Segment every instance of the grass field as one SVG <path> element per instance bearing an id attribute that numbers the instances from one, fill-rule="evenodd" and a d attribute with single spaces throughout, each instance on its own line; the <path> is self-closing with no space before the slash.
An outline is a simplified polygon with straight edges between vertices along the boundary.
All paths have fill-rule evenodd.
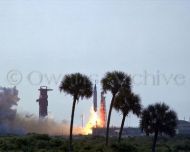
<path id="1" fill-rule="evenodd" d="M 51 137 L 47 135 L 29 134 L 30 135 L 22 136 L 4 136 L 0 137 L 0 152 L 62 152 L 67 151 L 68 146 L 68 142 L 67 138 L 63 137 Z M 132 138 L 132 137 L 125 139 L 119 144 L 117 143 L 117 139 L 115 138 L 111 138 L 110 140 L 110 144 L 107 148 L 104 144 L 106 140 L 102 137 L 82 136 L 75 136 L 74 138 L 74 142 L 73 146 L 74 152 L 150 152 L 152 142 L 152 138 L 150 137 L 136 137 Z M 169 138 L 161 137 L 158 142 L 157 147 L 158 152 L 190 152 L 190 137 L 185 137 L 180 136 L 173 138 Z"/>

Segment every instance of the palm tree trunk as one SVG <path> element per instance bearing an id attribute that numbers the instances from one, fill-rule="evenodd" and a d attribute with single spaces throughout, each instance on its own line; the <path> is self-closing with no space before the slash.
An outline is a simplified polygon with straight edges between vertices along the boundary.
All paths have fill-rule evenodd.
<path id="1" fill-rule="evenodd" d="M 152 152 L 156 152 L 156 144 L 158 136 L 158 131 L 156 131 L 154 137 L 152 148 Z"/>
<path id="2" fill-rule="evenodd" d="M 106 145 L 108 145 L 109 132 L 109 128 L 111 115 L 112 110 L 115 97 L 115 94 L 113 94 L 111 102 L 109 111 L 107 124 L 106 135 Z"/>
<path id="3" fill-rule="evenodd" d="M 126 115 L 123 114 L 122 122 L 121 125 L 119 135 L 118 142 L 120 143 L 123 130 L 125 121 Z"/>
<path id="4" fill-rule="evenodd" d="M 72 138 L 73 126 L 74 116 L 76 101 L 76 97 L 73 97 L 73 101 L 72 110 L 71 118 L 70 127 L 70 136 L 69 140 L 70 138 L 69 143 L 69 152 L 72 152 L 73 148 L 72 150 Z"/>

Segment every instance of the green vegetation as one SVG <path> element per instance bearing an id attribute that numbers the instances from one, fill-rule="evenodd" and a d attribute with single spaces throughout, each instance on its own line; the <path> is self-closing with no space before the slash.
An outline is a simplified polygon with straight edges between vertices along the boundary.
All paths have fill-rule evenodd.
<path id="1" fill-rule="evenodd" d="M 130 137 L 126 139 L 123 139 L 121 143 L 117 142 L 116 138 L 110 138 L 110 142 L 109 146 L 105 146 L 105 138 L 101 137 L 83 136 L 74 136 L 75 139 L 73 143 L 73 151 L 76 152 L 150 152 L 151 150 L 152 138 L 154 137 Z M 23 136 L 12 136 L 0 137 L 0 152 L 67 152 L 68 150 L 68 140 L 64 137 L 49 137 L 48 135 L 44 135 L 30 134 L 31 135 Z M 189 152 L 190 150 L 190 137 L 186 137 L 178 136 L 174 138 L 159 137 L 159 140 L 157 144 L 157 152 Z"/>
<path id="2" fill-rule="evenodd" d="M 177 115 L 174 111 L 170 110 L 169 106 L 163 103 L 162 104 L 158 103 L 154 105 L 149 105 L 141 114 L 142 106 L 140 102 L 140 97 L 132 92 L 131 85 L 131 77 L 127 74 L 123 72 L 119 71 L 115 71 L 111 72 L 107 72 L 101 81 L 102 89 L 105 94 L 108 90 L 112 95 L 107 121 L 106 136 L 106 148 L 104 145 L 102 148 L 102 140 L 99 149 L 95 149 L 94 145 L 98 145 L 93 143 L 86 146 L 82 151 L 116 151 L 134 151 L 132 152 L 138 151 L 137 145 L 133 144 L 130 144 L 130 142 L 124 143 L 120 143 L 123 129 L 126 117 L 131 112 L 141 118 L 140 124 L 141 128 L 147 135 L 154 134 L 152 147 L 145 150 L 152 149 L 152 152 L 156 152 L 156 145 L 159 134 L 164 135 L 174 136 L 176 133 L 177 119 Z M 72 137 L 74 117 L 75 107 L 78 100 L 79 102 L 79 98 L 90 98 L 93 92 L 91 80 L 85 75 L 78 73 L 71 74 L 65 75 L 60 85 L 59 90 L 71 95 L 73 98 L 73 104 L 72 108 L 70 128 L 69 145 L 68 152 L 79 151 L 86 143 L 81 143 L 82 147 L 78 146 L 76 142 L 74 147 L 72 144 Z M 118 111 L 122 112 L 123 116 L 118 139 L 118 144 L 112 143 L 108 147 L 109 133 L 109 129 L 111 117 L 112 109 L 114 108 Z M 188 146 L 184 147 L 183 145 L 178 145 L 177 150 L 181 148 L 183 151 L 189 148 Z M 171 148 L 166 144 L 167 151 L 171 151 Z M 44 141 L 40 144 L 44 145 Z M 157 149 L 159 151 L 159 145 Z M 141 148 L 141 152 L 144 150 Z"/>
<path id="3" fill-rule="evenodd" d="M 159 134 L 164 134 L 172 137 L 176 134 L 177 120 L 177 114 L 172 110 L 170 110 L 169 106 L 163 103 L 157 103 L 153 105 L 149 105 L 146 109 L 143 110 L 142 114 L 142 118 L 140 124 L 141 128 L 147 135 L 152 134 L 154 134 L 154 138 L 152 148 L 152 152 L 156 152 L 156 145 L 157 139 Z"/>
<path id="4" fill-rule="evenodd" d="M 101 81 L 102 86 L 102 90 L 106 93 L 107 91 L 111 92 L 112 96 L 112 97 L 109 110 L 107 122 L 106 139 L 106 145 L 108 145 L 109 135 L 109 130 L 111 115 L 114 103 L 115 98 L 117 94 L 121 89 L 130 90 L 131 90 L 131 77 L 125 73 L 120 71 L 115 71 L 111 72 L 107 72 L 104 77 Z"/>
<path id="5" fill-rule="evenodd" d="M 131 112 L 137 116 L 138 117 L 140 116 L 141 112 L 142 106 L 140 102 L 140 97 L 137 95 L 136 95 L 132 92 L 128 90 L 122 89 L 124 90 L 120 90 L 120 92 L 116 95 L 114 103 L 114 107 L 117 111 L 121 111 L 121 112 L 123 116 L 121 125 L 119 135 L 118 141 L 120 142 L 122 134 L 122 133 L 124 126 L 125 120 L 129 113 L 130 112 Z"/>
<path id="6" fill-rule="evenodd" d="M 73 102 L 71 118 L 70 129 L 69 147 L 69 151 L 72 152 L 72 137 L 73 127 L 74 117 L 75 107 L 78 100 L 79 102 L 79 98 L 90 98 L 92 95 L 92 83 L 89 78 L 85 75 L 83 75 L 79 73 L 75 73 L 73 74 L 65 75 L 60 85 L 60 91 L 62 91 L 66 93 L 71 95 L 73 98 Z"/>

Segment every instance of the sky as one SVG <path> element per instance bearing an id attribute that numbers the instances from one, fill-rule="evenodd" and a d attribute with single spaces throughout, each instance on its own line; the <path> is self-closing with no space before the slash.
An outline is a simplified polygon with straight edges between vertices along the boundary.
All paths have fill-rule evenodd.
<path id="1" fill-rule="evenodd" d="M 59 84 L 65 74 L 80 72 L 89 76 L 93 83 L 97 81 L 98 97 L 98 104 L 100 104 L 100 98 L 101 86 L 100 81 L 107 71 L 112 71 L 117 70 L 127 72 L 133 79 L 133 91 L 141 96 L 141 101 L 144 107 L 155 102 L 165 102 L 174 110 L 178 113 L 179 119 L 190 120 L 189 106 L 190 92 L 190 72 L 188 66 L 190 63 L 190 0 L 138 0 L 79 0 L 0 0 L 0 52 L 1 56 L 0 63 L 0 86 L 7 87 L 11 87 L 16 86 L 19 91 L 20 100 L 17 108 L 19 112 L 26 112 L 38 115 L 38 104 L 36 100 L 39 96 L 38 88 L 42 85 L 46 85 L 54 90 L 49 95 L 49 105 L 48 110 L 50 115 L 59 121 L 65 120 L 70 121 L 72 101 L 72 96 L 59 92 Z M 92 98 L 88 100 L 80 100 L 76 107 L 75 118 L 74 122 L 76 126 L 81 124 L 81 115 L 84 114 L 85 118 L 85 122 L 87 122 L 92 104 Z M 119 126 L 121 122 L 121 114 L 113 111 L 111 123 L 112 126 Z M 139 120 L 131 114 L 127 117 L 126 126 L 138 126 Z M 107 92 L 106 97 L 107 110 L 108 110 L 111 98 L 111 94 Z"/>

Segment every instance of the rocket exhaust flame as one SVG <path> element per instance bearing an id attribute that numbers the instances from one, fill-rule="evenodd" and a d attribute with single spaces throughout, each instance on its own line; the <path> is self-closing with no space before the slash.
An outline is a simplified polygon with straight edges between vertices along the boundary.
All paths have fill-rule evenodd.
<path id="1" fill-rule="evenodd" d="M 92 129 L 95 128 L 104 128 L 106 125 L 106 113 L 105 98 L 102 92 L 101 95 L 101 102 L 99 111 L 99 115 L 98 112 L 94 111 L 93 107 L 91 107 L 90 111 L 90 115 L 89 120 L 84 129 L 83 130 L 83 134 L 85 135 L 92 134 Z"/>
<path id="2" fill-rule="evenodd" d="M 100 124 L 100 122 L 97 112 L 94 111 L 93 107 L 91 107 L 90 112 L 90 117 L 88 122 L 83 130 L 83 134 L 85 135 L 92 134 L 92 128 L 98 127 Z"/>

